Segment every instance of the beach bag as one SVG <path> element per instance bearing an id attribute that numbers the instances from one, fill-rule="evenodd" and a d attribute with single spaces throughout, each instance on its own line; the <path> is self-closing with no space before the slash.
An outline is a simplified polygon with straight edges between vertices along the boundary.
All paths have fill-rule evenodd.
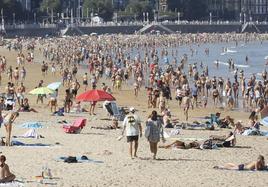
<path id="1" fill-rule="evenodd" d="M 201 149 L 213 149 L 213 143 L 211 139 L 208 139 L 210 140 L 206 140 L 201 146 Z"/>
<path id="2" fill-rule="evenodd" d="M 78 162 L 76 158 L 77 157 L 70 156 L 66 158 L 65 157 L 64 162 L 69 163 L 77 163 Z"/>
<path id="3" fill-rule="evenodd" d="M 146 125 L 144 136 L 148 139 L 150 135 L 150 126 L 148 125 Z"/>

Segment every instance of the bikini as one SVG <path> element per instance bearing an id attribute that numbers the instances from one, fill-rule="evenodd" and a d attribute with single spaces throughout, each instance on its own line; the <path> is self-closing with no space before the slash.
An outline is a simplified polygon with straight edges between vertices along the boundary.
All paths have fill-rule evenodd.
<path id="1" fill-rule="evenodd" d="M 245 165 L 244 164 L 240 164 L 239 166 L 238 164 L 238 170 L 241 170 L 239 171 L 244 170 Z"/>

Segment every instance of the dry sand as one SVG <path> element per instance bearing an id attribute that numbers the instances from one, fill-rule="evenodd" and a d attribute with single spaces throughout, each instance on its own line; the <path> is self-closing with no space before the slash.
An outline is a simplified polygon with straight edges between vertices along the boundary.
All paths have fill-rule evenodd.
<path id="1" fill-rule="evenodd" d="M 7 156 L 7 160 L 12 172 L 16 175 L 18 180 L 25 181 L 24 186 L 129 186 L 237 186 L 268 186 L 267 172 L 230 171 L 218 170 L 213 169 L 213 166 L 231 162 L 239 164 L 254 160 L 260 153 L 268 159 L 268 149 L 267 138 L 263 137 L 251 137 L 237 136 L 237 148 L 224 148 L 217 150 L 168 150 L 160 149 L 158 153 L 159 160 L 150 160 L 151 156 L 148 143 L 144 137 L 140 140 L 138 153 L 139 159 L 130 160 L 128 153 L 128 146 L 125 138 L 117 142 L 117 137 L 121 134 L 121 130 L 103 130 L 91 129 L 91 126 L 104 126 L 112 122 L 101 120 L 108 117 L 101 107 L 101 103 L 99 103 L 96 111 L 97 116 L 89 116 L 89 114 L 68 114 L 63 117 L 57 117 L 51 116 L 46 104 L 35 105 L 36 96 L 27 95 L 30 99 L 31 106 L 39 111 L 39 113 L 22 113 L 16 121 L 12 133 L 14 135 L 21 135 L 25 133 L 27 129 L 22 129 L 18 127 L 21 123 L 29 121 L 39 121 L 45 126 L 37 131 L 46 138 L 39 139 L 17 139 L 24 142 L 35 143 L 54 144 L 59 141 L 60 145 L 49 147 L 1 147 L 1 153 Z M 144 122 L 152 109 L 147 109 L 145 89 L 143 90 L 139 97 L 135 99 L 132 89 L 125 88 L 119 93 L 115 91 L 114 94 L 119 106 L 133 106 L 139 110 L 138 113 Z M 59 76 L 55 77 L 49 76 L 42 78 L 40 68 L 40 64 L 27 64 L 26 88 L 28 92 L 37 85 L 39 80 L 44 79 L 45 85 L 60 80 Z M 78 116 L 84 116 L 88 120 L 87 125 L 83 130 L 81 134 L 65 134 L 57 120 L 73 121 Z M 226 135 L 228 130 L 207 131 L 189 130 L 182 130 L 180 135 L 177 138 L 193 137 L 205 139 L 212 135 Z M 85 155 L 89 158 L 94 160 L 103 161 L 103 163 L 84 163 L 70 164 L 54 161 L 58 156 L 74 156 Z M 46 185 L 38 183 L 34 177 L 40 175 L 44 165 L 48 165 L 52 172 L 54 179 L 50 181 L 55 185 Z M 200 109 L 190 110 L 190 120 L 195 120 L 191 117 L 205 116 L 211 112 L 220 111 L 219 109 L 210 108 L 206 109 L 202 108 Z M 230 115 L 237 120 L 247 121 L 248 114 L 243 112 L 235 111 L 221 111 L 223 116 Z M 8 63 L 15 67 L 16 51 L 8 52 L 5 48 L 0 48 L 0 55 L 6 55 Z M 173 101 L 170 104 L 172 114 L 180 119 L 183 119 L 183 111 L 176 106 L 177 102 Z M 35 56 L 35 62 L 42 62 L 42 57 L 36 51 Z M 5 75 L 2 75 L 3 79 L 1 87 L 1 92 L 7 82 Z M 64 88 L 61 88 L 59 102 L 62 103 Z M 2 126 L 1 131 L 1 136 L 5 136 L 5 130 Z M 172 139 L 168 139 L 167 143 L 172 142 Z"/>

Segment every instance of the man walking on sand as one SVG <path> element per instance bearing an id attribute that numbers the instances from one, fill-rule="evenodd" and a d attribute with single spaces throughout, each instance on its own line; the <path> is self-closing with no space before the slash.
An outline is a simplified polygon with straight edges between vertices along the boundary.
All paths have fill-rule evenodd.
<path id="1" fill-rule="evenodd" d="M 125 118 L 123 122 L 123 128 L 122 135 L 124 135 L 124 131 L 126 130 L 127 141 L 129 144 L 129 152 L 132 159 L 137 156 L 139 134 L 141 138 L 142 136 L 142 129 L 140 119 L 135 113 L 135 108 L 131 107 L 129 110 L 130 112 Z M 133 153 L 133 141 L 134 143 L 134 156 Z"/>

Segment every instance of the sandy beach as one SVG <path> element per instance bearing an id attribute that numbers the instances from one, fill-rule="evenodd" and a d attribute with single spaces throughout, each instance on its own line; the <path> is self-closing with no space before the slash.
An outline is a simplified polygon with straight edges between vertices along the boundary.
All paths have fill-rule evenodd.
<path id="1" fill-rule="evenodd" d="M 21 112 L 13 126 L 12 135 L 17 136 L 24 134 L 28 129 L 19 128 L 21 123 L 32 121 L 40 122 L 44 127 L 36 130 L 45 138 L 33 139 L 15 138 L 26 143 L 41 143 L 51 145 L 47 147 L 19 146 L 1 147 L 1 152 L 7 157 L 7 161 L 12 173 L 16 174 L 16 179 L 23 182 L 23 186 L 72 186 L 77 187 L 100 186 L 187 186 L 191 187 L 200 186 L 212 187 L 217 186 L 242 186 L 246 187 L 261 186 L 268 186 L 267 171 L 238 171 L 216 170 L 212 167 L 230 162 L 239 164 L 254 160 L 261 153 L 266 159 L 268 155 L 267 137 L 237 135 L 237 143 L 235 148 L 224 148 L 209 150 L 198 150 L 194 149 L 184 150 L 158 149 L 158 160 L 151 160 L 149 146 L 146 138 L 142 137 L 139 142 L 138 158 L 130 159 L 128 152 L 128 146 L 125 138 L 118 142 L 117 137 L 121 135 L 121 130 L 110 130 L 92 129 L 91 127 L 111 125 L 112 121 L 106 120 L 107 114 L 102 107 L 102 102 L 97 102 L 96 116 L 92 116 L 87 113 L 75 114 L 67 114 L 63 117 L 53 116 L 47 106 L 48 99 L 42 104 L 35 104 L 36 97 L 27 93 L 38 84 L 39 80 L 44 79 L 44 85 L 57 81 L 61 81 L 59 74 L 54 77 L 49 74 L 44 78 L 41 74 L 41 63 L 43 58 L 40 52 L 36 48 L 34 64 L 26 63 L 27 75 L 25 83 L 26 91 L 26 96 L 30 101 L 31 107 L 36 109 L 38 113 Z M 122 91 L 113 91 L 113 95 L 116 99 L 118 105 L 126 107 L 134 106 L 137 110 L 137 114 L 141 117 L 143 129 L 145 126 L 145 122 L 152 109 L 147 109 L 147 100 L 146 91 L 143 87 L 137 98 L 133 95 L 133 88 L 123 86 Z M 248 119 L 249 113 L 238 111 L 227 111 L 209 106 L 208 108 L 189 109 L 189 121 L 194 121 L 196 117 L 205 116 L 217 112 L 221 112 L 222 116 L 231 115 L 236 121 L 241 120 L 246 123 Z M 167 144 L 177 139 L 183 140 L 198 139 L 206 140 L 211 135 L 226 135 L 231 129 L 217 129 L 213 131 L 203 130 L 180 130 L 180 134 L 167 139 Z M 74 121 L 78 116 L 87 118 L 87 124 L 80 134 L 65 134 L 58 120 Z M 93 160 L 102 162 L 76 163 L 71 164 L 55 161 L 59 156 L 82 156 L 82 154 Z M 8 64 L 16 68 L 16 60 L 17 52 L 0 47 L 0 55 L 6 56 Z M 49 184 L 42 184 L 34 177 L 41 175 L 43 166 L 48 166 L 51 170 L 53 179 L 45 181 Z M 177 107 L 177 103 L 174 99 L 167 104 L 172 111 L 172 117 L 184 121 L 183 110 Z M 65 88 L 61 87 L 59 91 L 59 105 L 62 106 Z M 1 92 L 3 91 L 8 81 L 6 75 L 2 74 Z M 1 136 L 5 136 L 5 130 L 2 125 Z M 78 80 L 82 82 L 82 72 L 78 76 Z M 89 107 L 89 103 L 83 103 L 84 107 Z M 171 131 L 165 128 L 166 133 Z M 267 130 L 264 126 L 260 128 Z M 78 92 L 82 93 L 83 89 Z"/>

